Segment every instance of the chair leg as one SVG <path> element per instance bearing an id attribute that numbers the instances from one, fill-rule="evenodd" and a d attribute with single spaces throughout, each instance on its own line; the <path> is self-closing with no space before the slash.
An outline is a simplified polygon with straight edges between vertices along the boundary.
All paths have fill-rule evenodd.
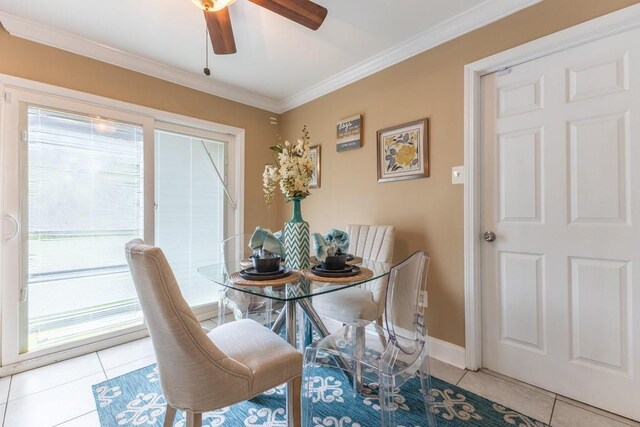
<path id="1" fill-rule="evenodd" d="M 429 366 L 429 362 L 428 355 L 423 355 L 423 359 L 422 361 L 420 370 L 418 372 L 420 379 L 421 387 L 421 391 L 423 395 L 423 399 L 425 408 L 425 413 L 427 422 L 426 426 L 435 426 L 436 424 L 435 418 L 433 413 L 431 407 L 432 402 L 430 393 L 431 389 L 430 373 Z"/>
<path id="2" fill-rule="evenodd" d="M 395 408 L 393 380 L 390 376 L 380 373 L 379 378 L 379 403 L 381 410 L 381 427 L 396 427 L 395 418 Z"/>
<path id="3" fill-rule="evenodd" d="M 225 317 L 226 311 L 226 288 L 224 288 L 219 291 L 218 312 L 218 325 L 220 325 L 224 324 Z"/>
<path id="4" fill-rule="evenodd" d="M 287 423 L 288 427 L 301 427 L 301 396 L 302 376 L 298 376 L 287 383 L 287 388 L 291 388 L 293 392 L 290 394 L 291 398 L 291 402 L 287 402 Z"/>
<path id="5" fill-rule="evenodd" d="M 360 361 L 364 360 L 366 343 L 365 342 L 365 326 L 359 322 L 353 328 L 351 345 L 352 345 L 353 356 L 351 370 L 353 374 L 353 392 L 354 397 L 363 392 L 363 367 Z"/>
<path id="6" fill-rule="evenodd" d="M 163 427 L 173 427 L 173 424 L 175 419 L 176 413 L 176 409 L 171 406 L 167 403 L 166 410 L 165 418 L 164 422 Z"/>
<path id="7" fill-rule="evenodd" d="M 271 299 L 267 298 L 265 304 L 266 308 L 265 323 L 269 327 L 271 327 L 272 301 Z"/>
<path id="8" fill-rule="evenodd" d="M 314 384 L 314 369 L 316 364 L 317 346 L 313 344 L 305 349 L 303 367 L 303 376 L 306 380 L 305 389 L 302 398 L 302 427 L 311 427 L 313 424 L 313 395 L 312 391 Z"/>
<path id="9" fill-rule="evenodd" d="M 186 426 L 184 427 L 202 427 L 202 413 L 194 413 L 190 411 L 186 411 Z"/>
<path id="10" fill-rule="evenodd" d="M 383 348 L 386 348 L 386 343 L 387 345 L 386 338 L 383 332 L 379 331 L 378 332 L 379 338 Z M 383 318 L 381 315 L 376 321 L 377 325 L 381 328 L 383 328 Z"/>

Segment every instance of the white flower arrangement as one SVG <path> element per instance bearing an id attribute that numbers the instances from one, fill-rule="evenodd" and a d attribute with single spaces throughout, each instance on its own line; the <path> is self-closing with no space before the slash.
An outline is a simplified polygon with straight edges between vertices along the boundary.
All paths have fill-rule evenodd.
<path id="1" fill-rule="evenodd" d="M 294 145 L 287 141 L 283 141 L 281 137 L 278 137 L 278 144 L 269 148 L 273 151 L 275 160 L 274 164 L 266 164 L 263 174 L 263 188 L 266 203 L 269 207 L 273 199 L 276 186 L 279 186 L 284 197 L 289 200 L 293 198 L 303 198 L 309 195 L 309 185 L 312 175 L 314 166 L 310 154 L 309 134 L 305 125 L 302 130 L 302 136 Z"/>

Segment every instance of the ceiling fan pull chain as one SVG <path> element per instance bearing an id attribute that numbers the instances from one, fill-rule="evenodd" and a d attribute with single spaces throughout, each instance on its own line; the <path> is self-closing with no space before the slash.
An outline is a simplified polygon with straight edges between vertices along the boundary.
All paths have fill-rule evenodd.
<path id="1" fill-rule="evenodd" d="M 209 68 L 208 55 L 209 31 L 207 26 L 205 26 L 205 57 L 206 65 L 203 71 L 206 76 L 210 76 L 211 72 Z"/>

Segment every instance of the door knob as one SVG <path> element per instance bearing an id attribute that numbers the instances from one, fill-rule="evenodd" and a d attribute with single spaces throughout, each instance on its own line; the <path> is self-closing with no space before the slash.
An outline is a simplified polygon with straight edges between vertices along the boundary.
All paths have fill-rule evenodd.
<path id="1" fill-rule="evenodd" d="M 487 231 L 483 233 L 483 237 L 485 241 L 490 242 L 491 242 L 495 241 L 496 237 L 496 235 L 494 232 L 490 231 Z"/>

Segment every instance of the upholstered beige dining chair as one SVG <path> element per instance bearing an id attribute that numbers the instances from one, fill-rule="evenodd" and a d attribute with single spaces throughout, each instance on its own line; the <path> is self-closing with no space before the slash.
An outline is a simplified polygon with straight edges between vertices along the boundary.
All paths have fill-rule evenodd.
<path id="1" fill-rule="evenodd" d="M 381 326 L 385 305 L 385 296 L 388 277 L 365 283 L 362 287 L 355 287 L 314 297 L 313 304 L 319 315 L 333 319 L 345 324 L 357 319 L 375 321 Z M 395 227 L 387 225 L 347 225 L 346 230 L 350 238 L 349 253 L 361 257 L 365 260 L 369 260 L 388 263 L 392 262 L 395 238 Z"/>
<path id="2" fill-rule="evenodd" d="M 278 336 L 255 321 L 246 319 L 219 326 L 206 334 L 181 294 L 173 273 L 161 249 L 145 244 L 141 239 L 135 239 L 126 244 L 126 256 L 150 335 L 157 361 L 161 388 L 167 403 L 167 409 L 164 427 L 172 426 L 177 409 L 186 411 L 186 427 L 201 427 L 203 413 L 249 399 L 260 393 L 287 382 L 287 414 L 289 426 L 300 426 L 300 400 L 302 357 L 300 353 Z"/>

